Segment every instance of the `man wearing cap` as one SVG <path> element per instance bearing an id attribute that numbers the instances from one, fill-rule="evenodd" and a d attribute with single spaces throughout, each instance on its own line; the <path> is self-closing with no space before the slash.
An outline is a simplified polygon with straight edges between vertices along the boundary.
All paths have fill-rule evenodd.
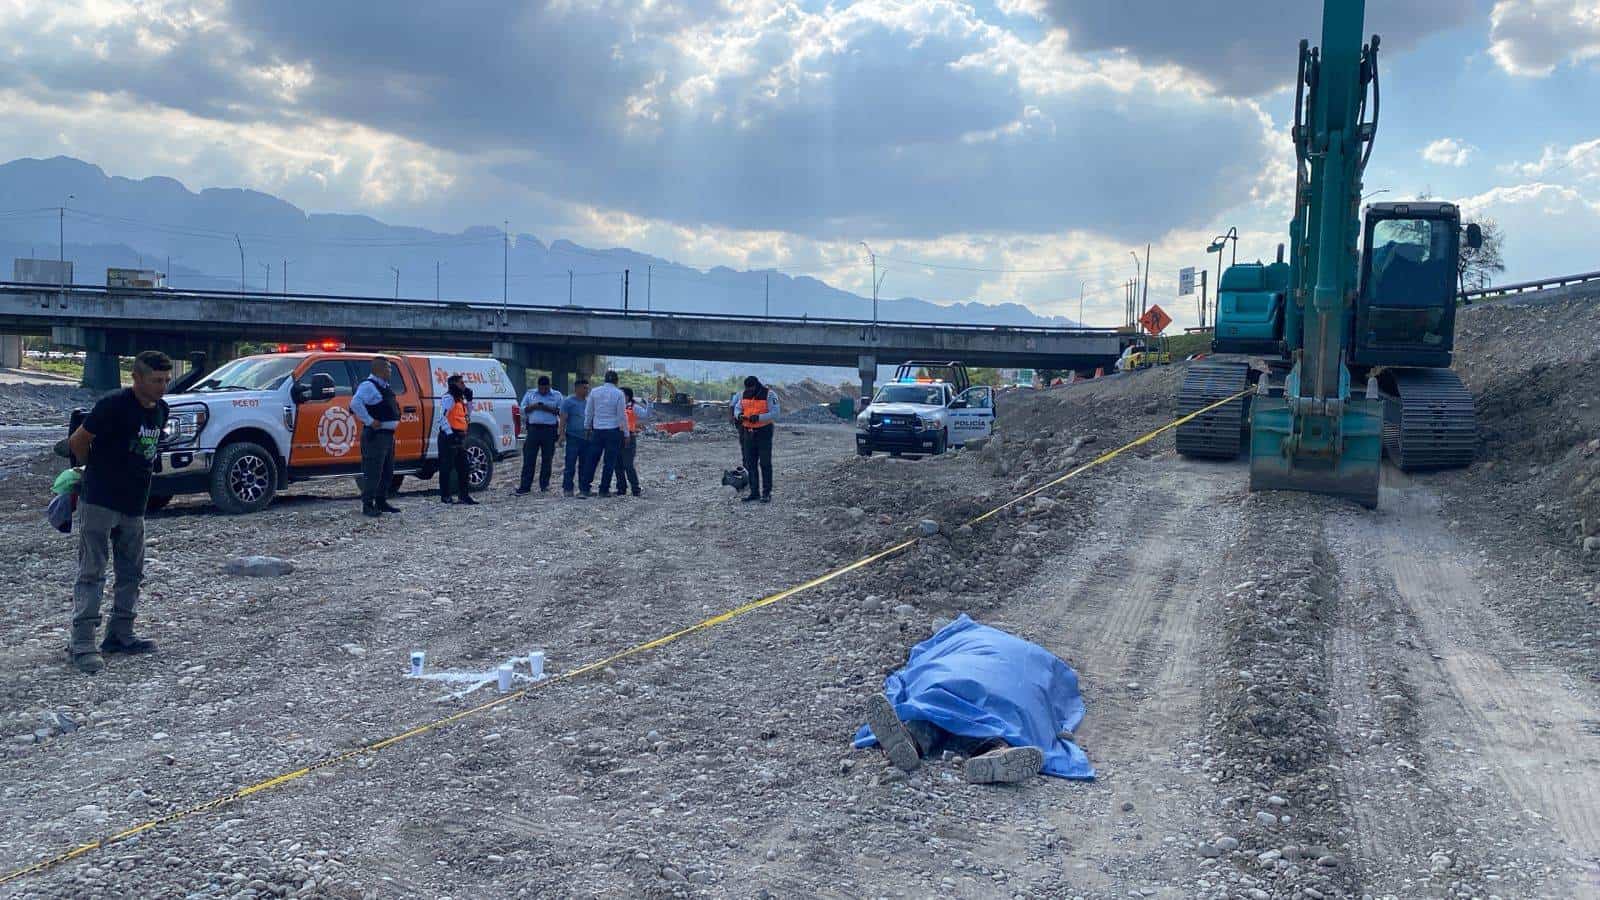
<path id="1" fill-rule="evenodd" d="M 144 654 L 155 650 L 154 642 L 134 637 L 133 624 L 144 568 L 144 522 L 155 457 L 170 412 L 162 397 L 172 378 L 172 361 L 164 354 L 150 350 L 136 356 L 132 369 L 133 386 L 102 397 L 67 441 L 72 457 L 85 463 L 81 494 L 78 574 L 73 593 L 73 616 L 68 654 L 74 667 L 91 676 L 104 669 L 103 653 Z M 98 650 L 94 640 L 99 629 L 108 556 L 116 576 L 110 622 Z"/>
<path id="2" fill-rule="evenodd" d="M 391 374 L 389 360 L 380 356 L 371 360 L 371 374 L 358 385 L 351 398 L 350 411 L 362 424 L 360 440 L 361 455 L 363 515 L 373 517 L 386 513 L 400 513 L 400 509 L 391 504 L 388 499 L 394 472 L 395 436 L 400 417 L 398 401 L 388 382 Z"/>
<path id="3" fill-rule="evenodd" d="M 528 437 L 524 446 L 520 482 L 515 494 L 525 495 L 531 492 L 537 458 L 539 488 L 541 492 L 547 492 L 551 480 L 553 460 L 559 429 L 560 410 L 564 399 L 562 394 L 551 387 L 551 377 L 542 374 L 537 380 L 537 389 L 527 391 L 521 400 L 525 423 L 528 428 Z"/>
<path id="4" fill-rule="evenodd" d="M 773 424 L 780 411 L 777 396 L 761 383 L 755 375 L 745 378 L 745 389 L 734 401 L 735 423 L 741 429 L 744 466 L 749 475 L 750 493 L 742 501 L 770 503 L 773 484 L 772 464 Z"/>

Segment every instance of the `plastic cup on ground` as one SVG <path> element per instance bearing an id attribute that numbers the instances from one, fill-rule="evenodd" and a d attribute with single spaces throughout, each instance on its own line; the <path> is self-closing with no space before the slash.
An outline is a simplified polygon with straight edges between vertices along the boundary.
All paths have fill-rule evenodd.
<path id="1" fill-rule="evenodd" d="M 514 670 L 512 664 L 503 664 L 498 667 L 497 672 L 498 691 L 504 693 L 509 692 L 512 686 Z"/>
<path id="2" fill-rule="evenodd" d="M 544 672 L 545 652 L 541 650 L 529 651 L 527 658 L 530 670 L 531 677 L 535 680 L 541 680 L 545 677 Z"/>
<path id="3" fill-rule="evenodd" d="M 424 672 L 426 654 L 424 650 L 413 650 L 410 656 L 410 676 L 421 676 Z"/>

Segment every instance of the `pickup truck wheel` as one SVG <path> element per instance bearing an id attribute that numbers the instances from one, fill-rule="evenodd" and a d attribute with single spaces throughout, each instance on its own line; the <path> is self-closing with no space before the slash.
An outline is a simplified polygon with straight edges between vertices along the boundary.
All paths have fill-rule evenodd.
<path id="1" fill-rule="evenodd" d="M 257 443 L 242 441 L 222 448 L 214 459 L 210 479 L 210 495 L 218 508 L 229 514 L 251 513 L 265 508 L 275 496 L 277 479 L 275 462 L 268 451 Z"/>
<path id="2" fill-rule="evenodd" d="M 488 439 L 475 431 L 469 434 L 465 442 L 464 452 L 466 456 L 468 472 L 468 493 L 474 493 L 482 490 L 488 486 L 492 480 L 495 466 L 494 451 Z"/>
<path id="3" fill-rule="evenodd" d="M 941 432 L 936 439 L 933 451 L 933 455 L 942 455 L 947 451 L 948 445 L 948 432 Z"/>
<path id="4" fill-rule="evenodd" d="M 864 449 L 858 448 L 857 452 L 859 457 L 870 457 L 873 455 L 873 451 L 869 449 Z"/>
<path id="5" fill-rule="evenodd" d="M 166 507 L 173 499 L 172 495 L 168 495 L 150 494 L 147 499 L 146 508 L 146 512 L 153 512 L 158 511 Z"/>

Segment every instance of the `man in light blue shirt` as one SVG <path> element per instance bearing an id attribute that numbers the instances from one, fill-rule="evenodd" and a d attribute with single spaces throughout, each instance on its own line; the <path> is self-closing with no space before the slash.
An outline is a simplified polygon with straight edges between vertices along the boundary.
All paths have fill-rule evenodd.
<path id="1" fill-rule="evenodd" d="M 552 388 L 550 376 L 541 375 L 538 379 L 537 388 L 528 390 L 520 400 L 529 435 L 524 446 L 520 482 L 515 494 L 522 495 L 530 493 L 537 459 L 540 493 L 548 491 L 551 479 L 553 460 L 559 431 L 560 411 L 564 398 L 562 394 Z"/>
<path id="2" fill-rule="evenodd" d="M 559 406 L 558 440 L 565 440 L 565 450 L 562 489 L 563 494 L 570 497 L 574 495 L 575 484 L 581 491 L 580 497 L 588 497 L 592 486 L 593 468 L 590 446 L 585 433 L 585 420 L 589 383 L 587 379 L 580 376 L 574 383 L 572 396 L 566 397 Z"/>
<path id="3" fill-rule="evenodd" d="M 585 422 L 586 435 L 592 443 L 591 455 L 597 451 L 603 458 L 603 467 L 600 482 L 599 497 L 610 497 L 609 487 L 619 463 L 623 442 L 630 433 L 626 415 L 626 397 L 617 385 L 620 376 L 614 371 L 608 371 L 605 376 L 605 383 L 591 392 L 586 403 Z"/>

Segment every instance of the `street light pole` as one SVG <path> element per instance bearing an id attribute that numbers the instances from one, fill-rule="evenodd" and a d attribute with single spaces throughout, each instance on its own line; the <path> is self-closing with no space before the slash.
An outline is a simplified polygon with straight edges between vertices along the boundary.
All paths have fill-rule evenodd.
<path id="1" fill-rule="evenodd" d="M 875 326 L 878 321 L 878 293 L 881 282 L 877 275 L 876 260 L 876 254 L 865 241 L 859 241 L 860 245 L 864 247 L 869 254 L 872 270 L 872 298 L 873 322 Z"/>
<path id="2" fill-rule="evenodd" d="M 390 266 L 391 271 L 394 273 L 395 281 L 394 298 L 398 299 L 400 271 L 397 267 Z"/>
<path id="3" fill-rule="evenodd" d="M 1084 327 L 1083 314 L 1085 290 L 1086 290 L 1086 282 L 1080 282 L 1080 294 L 1079 315 L 1077 324 L 1080 328 Z"/>
<path id="4" fill-rule="evenodd" d="M 244 253 L 239 235 L 236 232 L 235 237 L 239 251 L 241 264 L 241 285 L 240 292 L 243 293 L 247 290 L 245 272 L 246 270 Z"/>
<path id="5" fill-rule="evenodd" d="M 441 277 L 440 273 L 442 265 L 440 261 L 436 260 L 436 287 L 435 296 L 436 302 L 440 300 L 440 289 Z"/>
<path id="6" fill-rule="evenodd" d="M 67 201 L 75 199 L 75 194 L 68 194 L 58 212 L 59 247 L 58 254 L 58 279 L 61 285 L 61 294 L 60 303 L 64 309 L 66 303 L 66 295 L 65 291 L 67 280 L 64 256 L 64 215 Z"/>
<path id="7" fill-rule="evenodd" d="M 270 294 L 270 272 L 271 270 L 270 263 L 263 262 L 259 264 L 264 270 L 265 286 L 264 293 Z"/>

